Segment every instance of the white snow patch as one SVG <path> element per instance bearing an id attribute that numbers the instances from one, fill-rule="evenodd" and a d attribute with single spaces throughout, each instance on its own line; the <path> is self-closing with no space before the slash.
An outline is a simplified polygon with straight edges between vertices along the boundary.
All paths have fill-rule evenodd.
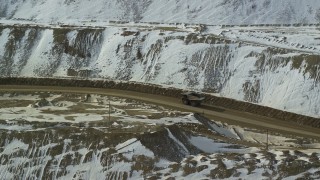
<path id="1" fill-rule="evenodd" d="M 142 143 L 135 138 L 131 139 L 129 139 L 129 140 L 121 144 L 118 144 L 116 147 L 118 153 L 122 153 L 123 155 L 129 159 L 133 159 L 131 158 L 135 155 L 142 155 L 147 156 L 153 158 L 154 158 L 154 153 L 141 144 Z"/>
<path id="2" fill-rule="evenodd" d="M 259 151 L 259 149 L 257 148 L 244 148 L 238 149 L 230 148 L 228 147 L 232 145 L 231 144 L 215 142 L 215 141 L 206 137 L 196 136 L 191 136 L 190 140 L 188 141 L 201 150 L 207 153 L 227 152 L 246 153 L 253 153 Z"/>
<path id="3" fill-rule="evenodd" d="M 20 150 L 24 150 L 24 151 L 28 150 L 29 147 L 30 146 L 24 143 L 20 140 L 15 139 L 13 140 L 9 143 L 10 144 L 5 145 L 4 149 L 2 153 L 0 153 L 1 154 L 9 155 L 14 153 Z"/>

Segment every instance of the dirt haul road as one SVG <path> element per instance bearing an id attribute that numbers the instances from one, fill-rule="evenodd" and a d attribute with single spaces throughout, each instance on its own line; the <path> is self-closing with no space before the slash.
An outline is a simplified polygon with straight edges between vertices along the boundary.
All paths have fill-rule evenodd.
<path id="1" fill-rule="evenodd" d="M 203 106 L 199 107 L 194 107 L 183 105 L 179 99 L 170 97 L 136 92 L 112 89 L 91 88 L 75 87 L 42 86 L 29 86 L 7 85 L 0 85 L 0 92 L 38 92 L 42 91 L 47 92 L 75 93 L 88 94 L 97 94 L 120 97 L 148 102 L 169 107 L 179 110 L 184 111 L 203 114 L 205 116 L 210 119 L 244 127 L 250 127 L 271 132 L 276 132 L 305 137 L 320 138 L 320 131 L 318 128 L 314 128 L 306 126 L 301 126 L 297 124 L 291 122 L 287 122 L 276 119 L 266 117 L 244 112 L 212 106 L 204 104 Z"/>

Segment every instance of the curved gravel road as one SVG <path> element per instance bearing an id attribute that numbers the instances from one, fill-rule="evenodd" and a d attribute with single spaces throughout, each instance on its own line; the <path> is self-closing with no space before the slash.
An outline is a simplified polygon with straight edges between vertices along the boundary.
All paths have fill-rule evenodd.
<path id="1" fill-rule="evenodd" d="M 30 86 L 8 85 L 0 85 L 0 91 L 5 92 L 23 92 L 46 91 L 55 92 L 72 93 L 97 94 L 121 97 L 130 99 L 134 99 L 144 101 L 169 107 L 179 110 L 184 111 L 204 114 L 207 118 L 212 119 L 218 121 L 225 122 L 229 124 L 239 125 L 243 127 L 248 127 L 255 128 L 272 132 L 276 132 L 305 137 L 320 138 L 320 131 L 318 128 L 314 128 L 306 126 L 302 126 L 291 122 L 288 122 L 244 112 L 212 106 L 204 104 L 203 106 L 199 107 L 193 107 L 185 105 L 181 103 L 180 99 L 171 97 L 148 94 L 130 91 L 126 91 L 113 89 L 89 88 L 77 87 L 69 87 L 47 86 Z"/>

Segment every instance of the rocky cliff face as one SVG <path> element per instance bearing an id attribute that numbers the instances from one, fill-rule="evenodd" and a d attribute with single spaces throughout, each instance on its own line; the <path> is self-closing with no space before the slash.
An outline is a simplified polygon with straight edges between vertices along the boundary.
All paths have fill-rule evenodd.
<path id="1" fill-rule="evenodd" d="M 265 45 L 252 43 L 213 34 L 202 34 L 190 32 L 186 27 L 182 30 L 172 26 L 168 27 L 145 27 L 141 25 L 136 27 L 126 28 L 113 27 L 99 28 L 55 27 L 27 26 L 2 26 L 0 30 L 0 51 L 2 55 L 0 59 L 0 76 L 58 77 L 106 78 L 114 80 L 135 81 L 196 90 L 212 93 L 218 93 L 222 96 L 269 106 L 283 110 L 312 116 L 319 117 L 319 65 L 319 57 L 316 53 L 300 52 L 286 48 L 269 47 Z"/>

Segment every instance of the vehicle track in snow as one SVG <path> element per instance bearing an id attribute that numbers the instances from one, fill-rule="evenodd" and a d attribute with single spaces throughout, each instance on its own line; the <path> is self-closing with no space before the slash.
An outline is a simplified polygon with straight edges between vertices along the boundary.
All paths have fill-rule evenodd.
<path id="1" fill-rule="evenodd" d="M 262 116 L 246 112 L 219 107 L 214 106 L 205 104 L 200 107 L 194 107 L 182 104 L 179 99 L 172 97 L 129 91 L 114 89 L 91 88 L 81 87 L 70 87 L 48 86 L 34 86 L 12 85 L 0 85 L 0 92 L 42 92 L 40 91 L 49 92 L 74 93 L 87 94 L 99 94 L 103 95 L 120 97 L 125 98 L 138 100 L 156 104 L 187 112 L 199 113 L 210 119 L 233 125 L 238 125 L 243 127 L 247 127 L 254 128 L 271 132 L 275 132 L 304 137 L 320 138 L 319 129 L 306 126 L 299 125 L 291 122 L 282 121 L 278 119 Z"/>

